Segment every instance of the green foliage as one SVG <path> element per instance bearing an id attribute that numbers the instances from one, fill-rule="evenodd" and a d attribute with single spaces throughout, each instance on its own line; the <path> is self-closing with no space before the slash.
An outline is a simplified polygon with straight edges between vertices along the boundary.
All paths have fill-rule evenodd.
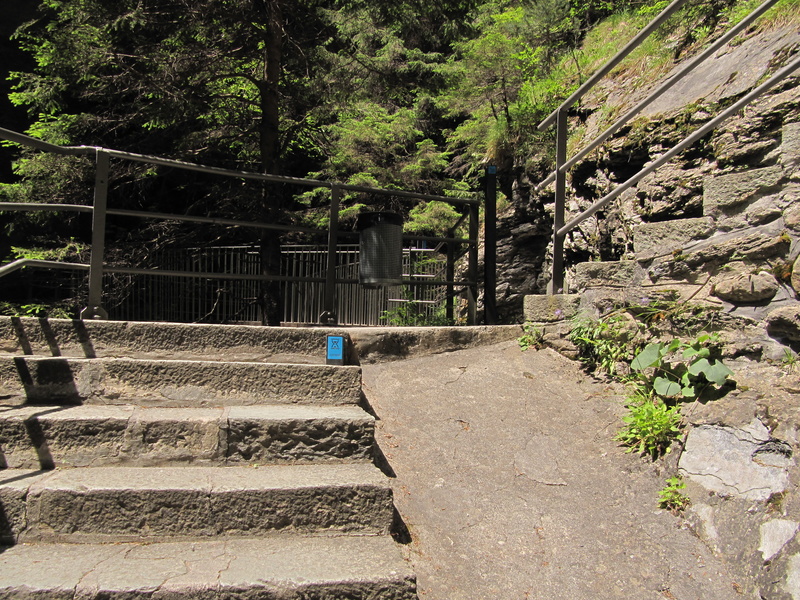
<path id="1" fill-rule="evenodd" d="M 680 432 L 681 415 L 678 406 L 668 406 L 659 398 L 640 394 L 633 397 L 629 409 L 629 413 L 623 418 L 624 426 L 615 436 L 616 440 L 629 447 L 628 452 L 637 452 L 650 455 L 654 459 L 668 451 L 672 441 Z"/>
<path id="2" fill-rule="evenodd" d="M 654 342 L 647 345 L 632 361 L 631 368 L 639 373 L 646 386 L 652 389 L 654 393 L 663 398 L 674 398 L 695 399 L 701 396 L 705 390 L 712 386 L 722 387 L 733 372 L 719 360 L 711 358 L 712 349 L 711 345 L 717 341 L 716 335 L 702 333 L 689 343 L 677 339 L 667 342 Z"/>
<path id="3" fill-rule="evenodd" d="M 85 244 L 80 243 L 73 240 L 61 247 L 53 248 L 30 248 L 13 246 L 11 248 L 14 259 L 31 259 L 70 262 L 88 255 L 89 247 Z"/>
<path id="4" fill-rule="evenodd" d="M 790 371 L 794 371 L 797 366 L 799 358 L 798 355 L 788 348 L 784 348 L 784 355 L 781 361 L 782 365 L 786 370 Z"/>
<path id="5" fill-rule="evenodd" d="M 636 348 L 636 344 L 632 342 L 631 322 L 621 313 L 615 312 L 595 321 L 591 320 L 579 319 L 575 321 L 568 337 L 579 348 L 581 361 L 591 368 L 595 369 L 612 377 L 616 375 L 618 362 L 629 360 Z"/>
<path id="6" fill-rule="evenodd" d="M 415 299 L 411 290 L 404 286 L 401 294 L 403 300 L 395 308 L 385 311 L 381 318 L 388 324 L 394 326 L 448 326 L 454 324 L 446 316 L 446 308 L 444 304 L 436 305 L 432 311 L 428 305 Z"/>
<path id="7" fill-rule="evenodd" d="M 533 323 L 526 323 L 523 327 L 523 335 L 519 337 L 517 341 L 522 351 L 526 351 L 531 348 L 536 349 L 540 349 L 542 346 L 544 337 L 544 333 L 542 329 Z"/>
<path id="8" fill-rule="evenodd" d="M 666 485 L 659 493 L 660 502 L 659 506 L 676 514 L 681 512 L 688 507 L 690 503 L 690 499 L 683 493 L 686 487 L 685 483 L 679 475 L 666 479 Z"/>
<path id="9" fill-rule="evenodd" d="M 69 319 L 76 318 L 75 311 L 66 305 L 50 305 L 34 303 L 30 304 L 18 304 L 0 301 L 0 315 L 9 316 L 46 318 L 58 318 Z"/>

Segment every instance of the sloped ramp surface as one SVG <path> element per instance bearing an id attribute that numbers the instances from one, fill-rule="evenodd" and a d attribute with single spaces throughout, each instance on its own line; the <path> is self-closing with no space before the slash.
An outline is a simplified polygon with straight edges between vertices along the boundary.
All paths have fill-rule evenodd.
<path id="1" fill-rule="evenodd" d="M 394 472 L 395 501 L 413 540 L 408 550 L 418 578 L 419 597 L 428 600 L 465 600 L 524 599 L 725 600 L 750 597 L 748 582 L 716 557 L 678 518 L 658 507 L 658 493 L 665 479 L 649 461 L 624 452 L 613 440 L 622 412 L 621 389 L 594 381 L 572 362 L 550 350 L 521 352 L 513 341 L 499 345 L 364 367 L 365 395 L 379 417 L 378 442 Z"/>

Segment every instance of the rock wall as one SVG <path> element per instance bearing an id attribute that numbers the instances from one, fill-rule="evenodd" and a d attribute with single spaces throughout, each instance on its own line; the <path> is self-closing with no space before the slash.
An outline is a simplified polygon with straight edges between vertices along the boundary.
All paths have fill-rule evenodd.
<path id="1" fill-rule="evenodd" d="M 615 307 L 646 304 L 655 299 L 697 304 L 718 314 L 717 325 L 723 336 L 725 362 L 734 369 L 735 387 L 720 399 L 683 408 L 687 432 L 668 459 L 655 465 L 666 477 L 679 473 L 687 482 L 691 505 L 682 518 L 712 550 L 739 568 L 748 582 L 730 596 L 770 600 L 800 600 L 800 471 L 795 456 L 800 446 L 800 364 L 795 364 L 800 340 L 800 77 L 790 78 L 668 164 L 646 178 L 568 236 L 566 246 L 567 294 L 544 296 L 549 257 L 536 263 L 537 271 L 522 279 L 513 268 L 504 269 L 509 289 L 536 290 L 524 299 L 523 317 L 547 327 L 546 340 L 559 350 L 566 346 L 557 332 L 570 328 L 567 319 L 580 311 L 601 314 Z M 566 218 L 577 214 L 741 96 L 799 51 L 800 36 L 795 25 L 739 39 L 649 108 L 647 114 L 573 169 Z M 587 139 L 602 129 L 601 116 L 611 107 L 620 111 L 641 98 L 644 92 L 628 91 L 612 81 L 585 103 Z M 539 222 L 507 224 L 508 230 L 532 232 L 532 246 L 541 245 L 552 210 L 551 197 L 531 194 L 509 219 L 538 214 Z M 513 249 L 520 241 L 506 242 Z"/>
<path id="2" fill-rule="evenodd" d="M 797 129 L 800 118 L 800 93 L 797 76 L 759 100 L 666 165 L 645 178 L 608 207 L 579 226 L 566 240 L 565 257 L 568 268 L 568 291 L 581 291 L 577 265 L 589 261 L 637 260 L 663 250 L 681 257 L 692 243 L 720 234 L 772 224 L 775 229 L 783 225 L 794 241 L 795 217 L 790 213 L 781 225 L 782 214 L 797 200 Z M 726 48 L 652 104 L 639 119 L 623 129 L 598 150 L 573 168 L 568 180 L 567 219 L 579 213 L 707 121 L 785 63 L 800 45 L 800 34 L 793 25 L 772 31 L 755 33 Z M 514 178 L 512 210 L 499 219 L 498 276 L 498 304 L 501 318 L 506 322 L 523 319 L 522 298 L 528 294 L 543 294 L 550 277 L 553 200 L 552 189 L 533 191 L 541 173 L 531 174 L 520 168 Z M 583 141 L 591 140 L 610 123 L 610 116 L 619 114 L 643 98 L 654 87 L 637 89 L 632 82 L 609 80 L 585 98 L 579 114 L 572 119 L 571 130 L 584 130 Z M 792 241 L 787 252 L 763 258 L 767 269 L 785 273 L 788 265 L 776 263 L 796 259 L 798 252 Z M 657 223 L 704 217 L 708 218 L 691 224 L 695 238 L 683 235 Z M 727 293 L 722 282 L 717 300 L 735 305 L 764 301 L 737 297 L 737 292 Z M 652 272 L 662 282 L 667 275 L 680 280 L 680 273 Z M 691 268 L 694 274 L 712 271 L 697 265 Z M 731 186 L 740 188 L 729 198 Z M 677 235 L 673 240 L 662 236 Z"/>

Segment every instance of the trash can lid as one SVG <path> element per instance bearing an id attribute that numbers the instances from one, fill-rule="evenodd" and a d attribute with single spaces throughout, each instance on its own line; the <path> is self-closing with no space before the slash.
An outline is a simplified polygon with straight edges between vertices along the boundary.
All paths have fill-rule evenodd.
<path id="1" fill-rule="evenodd" d="M 358 214 L 357 218 L 356 227 L 358 231 L 383 223 L 387 223 L 392 225 L 403 226 L 403 216 L 397 213 L 380 211 L 376 211 L 374 212 L 363 212 Z"/>

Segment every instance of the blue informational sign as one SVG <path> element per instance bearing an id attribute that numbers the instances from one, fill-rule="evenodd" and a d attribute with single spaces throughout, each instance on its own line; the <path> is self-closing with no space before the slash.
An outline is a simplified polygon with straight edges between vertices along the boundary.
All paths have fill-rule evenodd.
<path id="1" fill-rule="evenodd" d="M 344 336 L 330 335 L 327 338 L 327 351 L 326 360 L 327 364 L 337 364 L 344 365 L 344 356 L 345 340 Z"/>

